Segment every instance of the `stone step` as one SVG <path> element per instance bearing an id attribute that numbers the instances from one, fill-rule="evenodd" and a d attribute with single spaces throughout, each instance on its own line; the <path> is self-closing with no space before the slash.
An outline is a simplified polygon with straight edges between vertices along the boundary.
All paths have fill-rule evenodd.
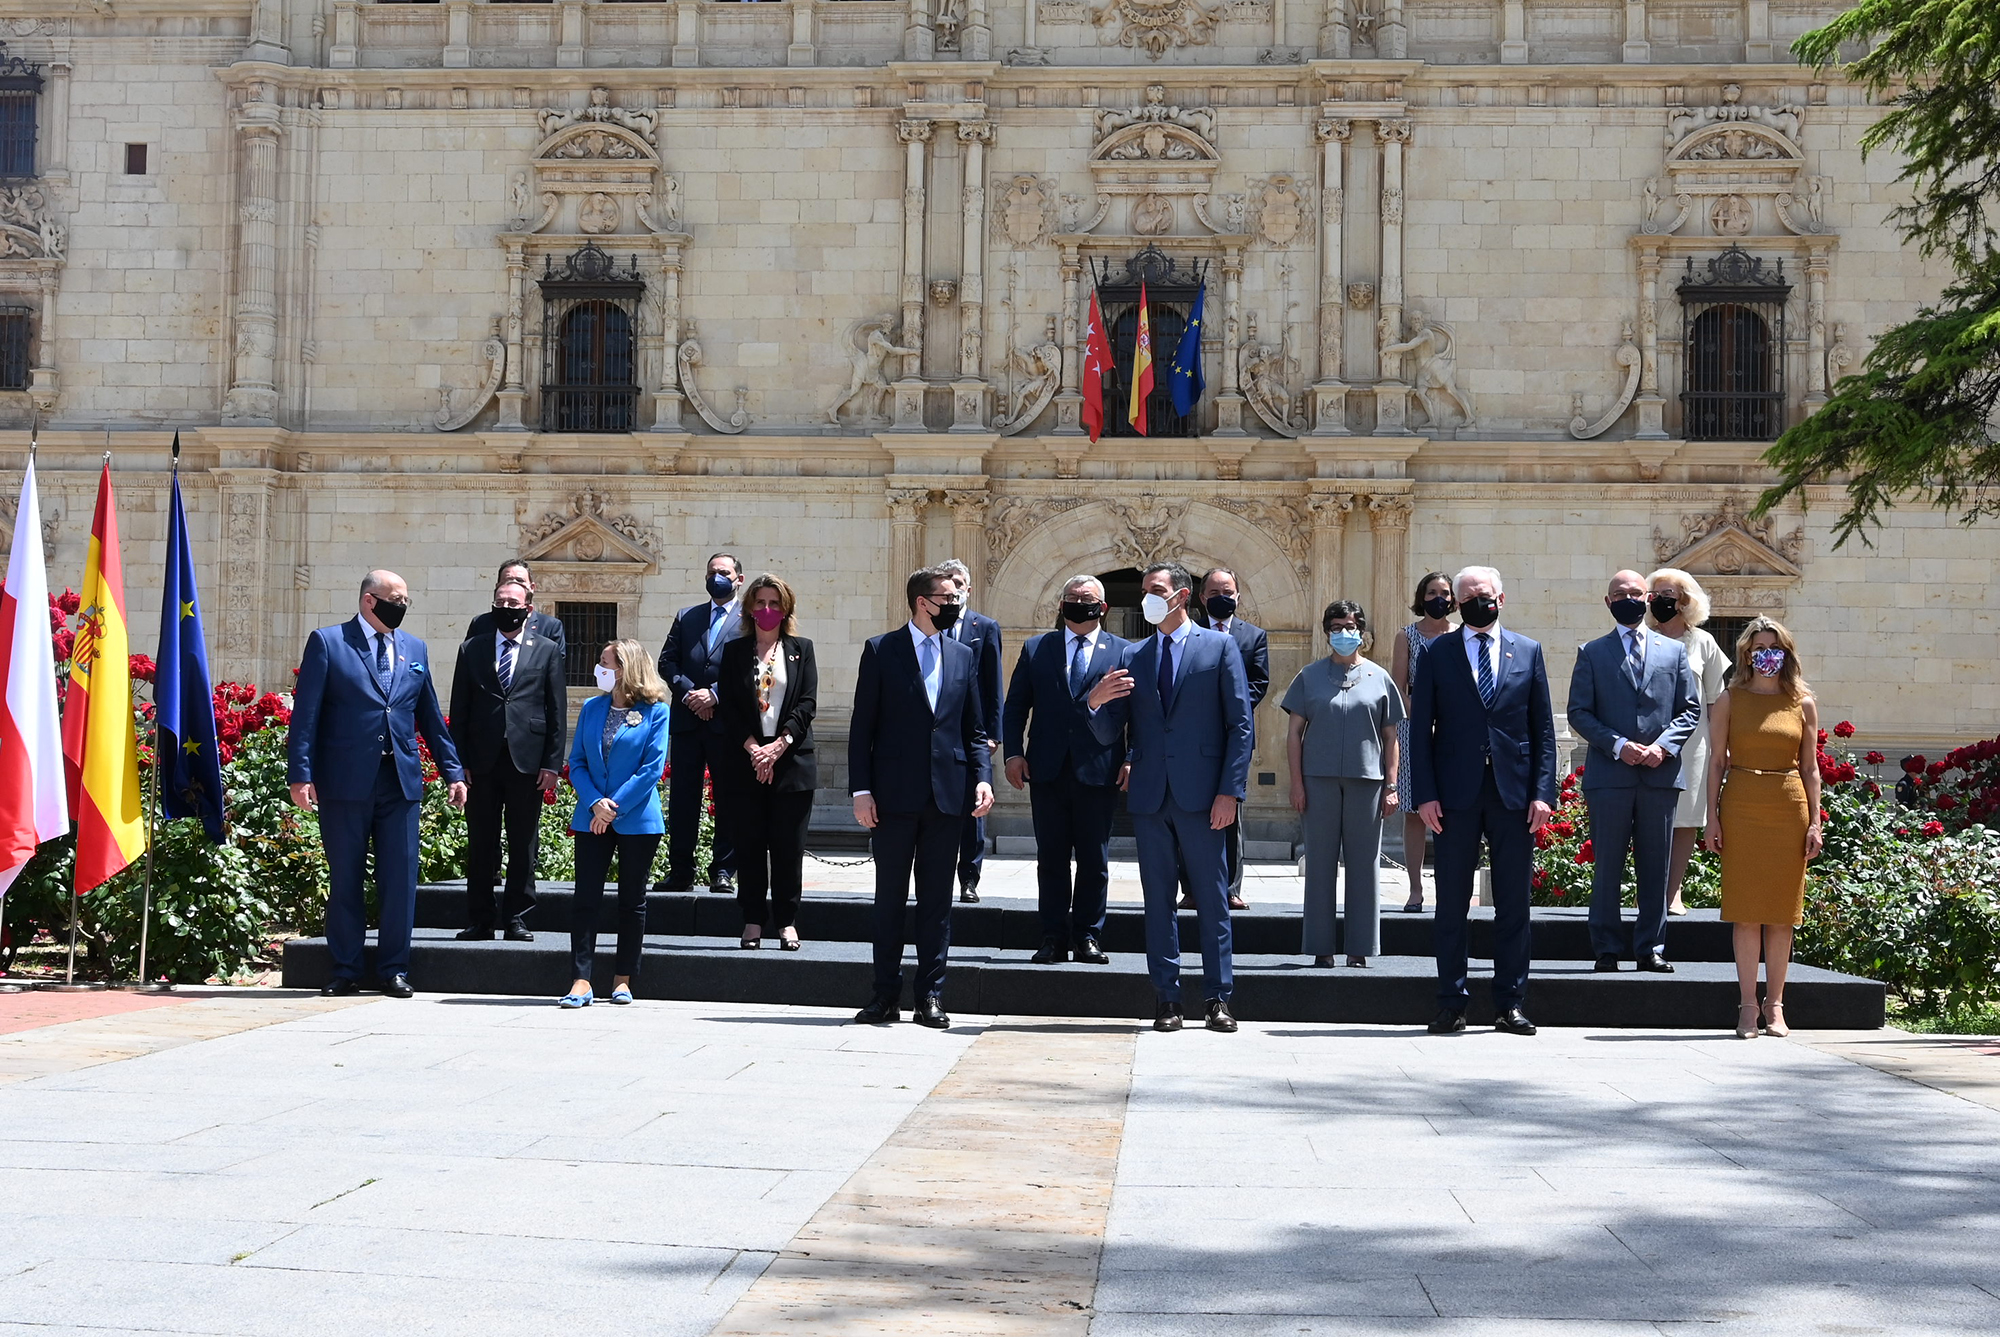
<path id="1" fill-rule="evenodd" d="M 1032 952 L 1041 941 L 1040 919 L 1032 900 L 987 896 L 977 905 L 954 905 L 951 936 L 955 945 Z M 742 928 L 736 898 L 702 891 L 648 896 L 647 932 L 660 935 L 736 939 Z M 801 936 L 812 941 L 871 942 L 873 905 L 866 896 L 806 894 L 797 923 Z M 1301 915 L 1297 907 L 1256 907 L 1231 914 L 1237 950 L 1241 954 L 1298 955 L 1301 951 Z M 1585 910 L 1536 907 L 1531 914 L 1531 956 L 1538 961 L 1589 961 L 1594 958 Z M 1732 962 L 1731 928 L 1711 909 L 1668 920 L 1667 955 L 1674 961 Z M 1384 955 L 1426 957 L 1433 953 L 1431 913 L 1405 914 L 1389 909 L 1382 914 L 1382 951 Z M 468 923 L 462 882 L 420 886 L 416 922 L 421 927 L 459 930 Z M 1135 905 L 1115 905 L 1107 915 L 1103 943 L 1107 952 L 1144 952 L 1143 910 Z M 571 886 L 565 883 L 541 883 L 529 928 L 567 934 L 570 922 Z M 1471 913 L 1471 950 L 1476 956 L 1491 954 L 1493 911 L 1477 906 Z M 1180 913 L 1184 941 L 1196 943 L 1194 912 Z M 1624 955 L 1630 959 L 1630 910 L 1625 913 Z"/>
<path id="2" fill-rule="evenodd" d="M 719 945 L 712 936 L 648 936 L 635 982 L 639 998 L 857 1008 L 872 992 L 871 951 L 865 942 L 811 940 L 797 953 Z M 1233 1010 L 1244 1021 L 1422 1025 L 1437 1011 L 1434 966 L 1428 958 L 1405 956 L 1376 957 L 1368 969 L 1317 968 L 1294 955 L 1237 954 Z M 1553 1026 L 1727 1030 L 1734 1025 L 1737 988 L 1731 964 L 1685 962 L 1674 975 L 1596 974 L 1583 962 L 1542 962 L 1531 979 L 1526 1008 L 1537 1023 Z M 947 1010 L 966 1014 L 1151 1018 L 1155 997 L 1140 953 L 1115 951 L 1108 965 L 1035 966 L 1024 952 L 954 944 L 944 997 Z M 566 990 L 572 977 L 567 934 L 545 933 L 534 943 L 458 942 L 445 929 L 418 929 L 409 974 L 422 992 L 536 996 L 552 1000 Z M 1884 990 L 1879 983 L 1795 965 L 1786 988 L 1787 1015 L 1795 1026 L 1816 1029 L 1875 1029 L 1884 1023 Z M 283 982 L 287 988 L 317 988 L 330 977 L 331 961 L 324 939 L 297 939 L 285 944 Z M 1202 991 L 1199 956 L 1191 930 L 1184 935 L 1183 988 L 1190 1014 L 1198 1014 Z M 1483 979 L 1491 964 L 1475 960 L 1469 1022 L 1490 1025 L 1492 1013 Z M 599 939 L 595 987 L 601 996 L 609 991 L 614 940 Z"/>

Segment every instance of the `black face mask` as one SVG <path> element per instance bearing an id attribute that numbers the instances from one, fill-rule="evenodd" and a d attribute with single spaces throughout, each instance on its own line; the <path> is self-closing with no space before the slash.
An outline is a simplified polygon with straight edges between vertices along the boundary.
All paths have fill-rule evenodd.
<path id="1" fill-rule="evenodd" d="M 1646 607 L 1645 601 L 1635 597 L 1627 597 L 1610 601 L 1608 606 L 1614 618 L 1621 627 L 1636 627 L 1644 618 Z"/>
<path id="2" fill-rule="evenodd" d="M 1219 621 L 1231 618 L 1237 610 L 1238 600 L 1233 596 L 1218 594 L 1208 597 L 1205 601 L 1205 606 L 1211 618 Z"/>
<path id="3" fill-rule="evenodd" d="M 954 603 L 946 603 L 938 606 L 930 618 L 938 632 L 949 632 L 957 622 L 961 607 Z"/>
<path id="4" fill-rule="evenodd" d="M 492 610 L 494 626 L 501 632 L 510 634 L 519 630 L 526 624 L 530 610 L 524 607 L 495 605 Z"/>
<path id="5" fill-rule="evenodd" d="M 731 576 L 724 572 L 714 571 L 709 573 L 706 582 L 706 588 L 712 599 L 718 601 L 730 598 L 735 591 L 735 583 Z"/>
<path id="6" fill-rule="evenodd" d="M 409 604 L 388 602 L 377 596 L 373 611 L 376 618 L 386 629 L 394 630 L 400 626 L 408 611 Z"/>
<path id="7" fill-rule="evenodd" d="M 1449 596 L 1434 596 L 1425 600 L 1422 605 L 1424 614 L 1434 620 L 1442 620 L 1454 609 L 1454 601 Z"/>
<path id="8" fill-rule="evenodd" d="M 1095 601 L 1066 601 L 1061 604 L 1061 616 L 1064 622 L 1071 624 L 1087 624 L 1101 619 L 1105 606 Z"/>
<path id="9" fill-rule="evenodd" d="M 1464 601 L 1458 606 L 1463 622 L 1476 629 L 1482 629 L 1491 625 L 1498 620 L 1500 607 L 1496 596 L 1480 595 Z"/>
<path id="10" fill-rule="evenodd" d="M 1660 594 L 1652 596 L 1650 603 L 1652 614 L 1656 621 L 1663 624 L 1674 619 L 1679 611 L 1678 597 L 1673 594 Z"/>

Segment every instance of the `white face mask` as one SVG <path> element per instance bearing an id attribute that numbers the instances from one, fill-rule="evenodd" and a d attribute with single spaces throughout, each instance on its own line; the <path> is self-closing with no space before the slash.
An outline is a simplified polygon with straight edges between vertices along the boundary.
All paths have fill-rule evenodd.
<path id="1" fill-rule="evenodd" d="M 600 663 L 594 669 L 595 681 L 598 688 L 603 691 L 610 692 L 615 686 L 617 679 L 617 670 Z"/>
<path id="2" fill-rule="evenodd" d="M 1167 599 L 1155 593 L 1146 593 L 1142 600 L 1142 615 L 1149 624 L 1157 626 L 1164 621 L 1170 612 L 1169 603 Z"/>

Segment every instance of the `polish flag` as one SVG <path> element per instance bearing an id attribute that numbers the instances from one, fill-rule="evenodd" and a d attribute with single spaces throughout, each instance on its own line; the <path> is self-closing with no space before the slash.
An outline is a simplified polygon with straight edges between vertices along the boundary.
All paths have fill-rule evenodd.
<path id="1" fill-rule="evenodd" d="M 68 817 L 38 492 L 32 455 L 23 479 L 5 585 L 0 587 L 0 896 L 12 885 L 40 843 L 68 833 Z"/>

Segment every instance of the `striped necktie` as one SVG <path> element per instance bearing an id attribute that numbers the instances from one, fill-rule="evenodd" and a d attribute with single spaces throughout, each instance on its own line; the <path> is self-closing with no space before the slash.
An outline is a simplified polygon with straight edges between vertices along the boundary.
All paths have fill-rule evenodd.
<path id="1" fill-rule="evenodd" d="M 1477 633 L 1475 639 L 1478 644 L 1478 687 L 1483 703 L 1490 708 L 1493 704 L 1496 685 L 1489 651 L 1492 637 L 1485 633 Z"/>
<path id="2" fill-rule="evenodd" d="M 503 639 L 497 669 L 499 687 L 503 695 L 510 691 L 516 645 L 512 639 Z"/>
<path id="3" fill-rule="evenodd" d="M 388 649 L 389 637 L 387 633 L 378 633 L 376 638 L 375 674 L 385 696 L 389 694 L 392 680 L 392 663 Z"/>

